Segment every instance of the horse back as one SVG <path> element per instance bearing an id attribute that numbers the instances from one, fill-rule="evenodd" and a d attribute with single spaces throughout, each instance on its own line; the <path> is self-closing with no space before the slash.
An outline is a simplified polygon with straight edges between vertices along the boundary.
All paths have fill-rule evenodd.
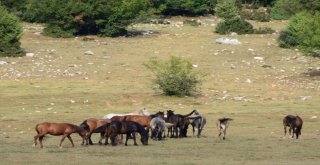
<path id="1" fill-rule="evenodd" d="M 127 117 L 126 115 L 124 121 L 131 121 L 139 124 L 144 127 L 150 127 L 151 118 L 148 116 L 132 115 L 128 115 Z"/>
<path id="2" fill-rule="evenodd" d="M 47 134 L 47 133 L 53 135 L 61 135 L 65 133 L 70 133 L 75 132 L 78 126 L 68 123 L 51 123 L 45 122 L 36 125 L 36 130 L 38 133 Z"/>

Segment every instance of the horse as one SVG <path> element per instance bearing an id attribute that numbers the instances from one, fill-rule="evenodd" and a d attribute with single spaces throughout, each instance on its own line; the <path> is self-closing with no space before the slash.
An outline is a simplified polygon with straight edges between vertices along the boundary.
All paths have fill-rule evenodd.
<path id="1" fill-rule="evenodd" d="M 179 136 L 182 137 L 182 136 L 186 136 L 186 131 L 188 130 L 184 129 L 188 126 L 188 123 L 186 119 L 186 117 L 188 117 L 192 115 L 196 112 L 198 111 L 194 110 L 188 114 L 187 115 L 175 114 L 174 115 L 174 111 L 170 110 L 167 110 L 167 122 L 171 123 L 174 125 L 169 129 L 168 130 L 168 135 L 169 137 L 169 132 L 171 133 L 171 137 L 174 137 L 174 132 L 177 139 L 178 135 L 178 129 L 180 132 Z"/>
<path id="2" fill-rule="evenodd" d="M 195 127 L 198 131 L 197 136 L 199 138 L 203 129 L 206 124 L 206 118 L 204 116 L 200 115 L 197 117 L 193 118 L 191 124 L 193 132 L 193 137 L 195 133 Z"/>
<path id="3" fill-rule="evenodd" d="M 56 136 L 58 136 L 62 135 L 62 139 L 60 141 L 59 147 L 62 148 L 62 143 L 66 137 L 69 139 L 72 145 L 73 148 L 74 146 L 74 144 L 72 139 L 70 135 L 73 133 L 77 133 L 82 137 L 83 141 L 83 144 L 86 139 L 86 135 L 87 131 L 84 129 L 76 125 L 68 123 L 55 123 L 43 122 L 45 123 L 40 123 L 35 126 L 35 129 L 38 135 L 34 136 L 34 145 L 32 146 L 36 147 L 37 145 L 37 139 L 39 139 L 41 149 L 43 146 L 42 141 L 45 135 L 48 134 Z"/>
<path id="4" fill-rule="evenodd" d="M 134 115 L 149 116 L 151 115 L 149 111 L 148 113 L 148 110 L 144 108 L 145 109 L 138 110 L 130 113 L 124 114 L 115 114 L 111 113 L 113 114 L 108 114 L 103 117 L 105 119 L 110 119 L 115 116 L 121 116 Z"/>
<path id="5" fill-rule="evenodd" d="M 288 115 L 283 118 L 283 122 L 285 137 L 287 131 L 286 127 L 289 127 L 289 135 L 291 134 L 291 130 L 293 130 L 292 137 L 293 138 L 294 138 L 294 134 L 296 134 L 296 138 L 297 140 L 300 134 L 301 136 L 301 131 L 303 123 L 303 120 L 298 116 Z"/>
<path id="6" fill-rule="evenodd" d="M 129 121 L 121 121 L 123 122 L 116 121 L 112 121 L 108 126 L 105 136 L 110 136 L 111 142 L 114 147 L 116 145 L 115 141 L 115 137 L 120 134 L 126 134 L 126 139 L 125 144 L 127 147 L 127 142 L 129 138 L 132 134 L 133 137 L 134 143 L 134 145 L 139 145 L 136 143 L 136 139 L 135 134 L 137 132 L 140 134 L 141 138 L 141 143 L 144 145 L 148 145 L 148 134 L 144 127 L 139 124 L 135 122 Z"/>
<path id="7" fill-rule="evenodd" d="M 165 128 L 171 127 L 174 124 L 169 123 L 166 123 L 164 119 L 161 117 L 155 117 L 150 121 L 151 133 L 152 131 L 151 136 L 151 138 L 154 140 L 160 140 L 162 139 L 162 135 L 164 132 Z"/>
<path id="8" fill-rule="evenodd" d="M 221 140 L 221 136 L 223 133 L 223 140 L 225 140 L 226 132 L 229 125 L 229 121 L 230 121 L 234 120 L 231 118 L 227 118 L 223 117 L 225 118 L 219 118 L 216 123 L 216 124 L 218 128 L 219 135 L 218 135 Z"/>
<path id="9" fill-rule="evenodd" d="M 86 141 L 86 145 L 91 144 L 89 145 L 93 145 L 93 143 L 91 139 L 91 135 L 94 133 L 100 133 L 101 138 L 104 134 L 104 130 L 100 131 L 95 129 L 103 125 L 111 122 L 111 120 L 109 119 L 99 119 L 91 118 L 84 121 L 80 124 L 80 128 L 81 127 L 87 130 Z M 99 144 L 102 144 L 102 140 L 100 137 Z M 106 138 L 105 144 L 108 144 L 107 140 Z"/>

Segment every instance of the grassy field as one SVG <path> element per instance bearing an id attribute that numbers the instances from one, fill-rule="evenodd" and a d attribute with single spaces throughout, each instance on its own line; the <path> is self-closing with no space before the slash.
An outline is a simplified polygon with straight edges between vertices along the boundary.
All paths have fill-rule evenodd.
<path id="1" fill-rule="evenodd" d="M 25 24 L 24 33 L 21 40 L 23 49 L 36 54 L 32 57 L 12 58 L 0 58 L 8 63 L 0 66 L 0 164 L 169 164 L 292 164 L 319 164 L 320 158 L 319 148 L 320 144 L 319 138 L 320 82 L 320 60 L 304 56 L 298 51 L 279 48 L 276 43 L 277 34 L 259 35 L 223 36 L 214 33 L 214 26 L 219 21 L 213 17 L 205 17 L 197 18 L 203 23 L 199 28 L 181 24 L 185 18 L 171 18 L 171 25 L 138 25 L 130 27 L 133 31 L 153 32 L 149 35 L 140 35 L 132 37 L 104 38 L 92 36 L 63 39 L 50 38 L 40 35 L 42 27 L 36 24 Z M 68 122 L 78 124 L 88 118 L 100 118 L 109 113 L 124 113 L 144 108 L 154 112 L 172 109 L 177 113 L 186 114 L 195 108 L 207 117 L 208 122 L 201 138 L 194 138 L 189 127 L 188 138 L 182 139 L 167 139 L 163 141 L 150 141 L 148 146 L 133 146 L 131 140 L 128 146 L 80 146 L 80 138 L 77 134 L 72 135 L 77 147 L 73 148 L 67 139 L 62 150 L 58 148 L 60 137 L 48 136 L 44 142 L 45 149 L 32 148 L 33 137 L 36 133 L 34 129 L 35 124 L 46 121 L 55 122 Z M 151 58 L 166 59 L 173 55 L 182 57 L 199 66 L 194 69 L 204 74 L 201 95 L 194 97 L 166 97 L 152 90 L 152 73 L 142 65 Z M 304 120 L 301 139 L 283 138 L 282 118 L 287 114 L 300 115 Z M 223 141 L 217 137 L 216 119 L 225 116 L 234 118 L 227 133 L 227 140 Z M 219 37 L 237 38 L 242 44 L 238 45 L 219 45 L 214 42 Z M 255 27 L 269 26 L 276 30 L 284 29 L 286 22 L 273 21 L 268 23 L 253 23 Z M 83 55 L 90 50 L 94 55 Z M 93 140 L 97 141 L 99 135 L 94 135 Z M 263 60 L 257 60 L 253 57 L 263 57 Z"/>

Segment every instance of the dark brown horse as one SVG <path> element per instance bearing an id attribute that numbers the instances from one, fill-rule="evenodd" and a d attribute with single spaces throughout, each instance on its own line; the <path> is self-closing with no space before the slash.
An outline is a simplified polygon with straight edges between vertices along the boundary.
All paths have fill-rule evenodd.
<path id="1" fill-rule="evenodd" d="M 144 128 L 144 127 L 139 124 L 135 122 L 129 121 L 121 121 L 123 122 L 116 121 L 112 121 L 108 126 L 105 136 L 109 136 L 111 140 L 113 146 L 116 145 L 115 140 L 116 136 L 120 134 L 126 134 L 126 138 L 125 145 L 127 145 L 127 142 L 130 136 L 132 135 L 134 141 L 134 145 L 137 145 L 136 140 L 135 133 L 137 132 L 139 133 L 141 137 L 141 141 L 143 145 L 148 145 L 148 133 Z"/>
<path id="2" fill-rule="evenodd" d="M 293 130 L 292 137 L 293 138 L 294 138 L 294 134 L 296 134 L 296 138 L 297 140 L 300 134 L 301 136 L 301 131 L 303 123 L 303 120 L 298 116 L 288 115 L 284 117 L 283 122 L 285 137 L 287 131 L 286 127 L 289 127 L 289 135 L 291 134 L 291 130 Z"/>
<path id="3" fill-rule="evenodd" d="M 172 123 L 173 125 L 172 127 L 168 129 L 168 137 L 170 131 L 171 135 L 170 137 L 186 137 L 187 131 L 188 126 L 190 122 L 187 119 L 188 116 L 190 116 L 196 112 L 198 111 L 194 110 L 188 114 L 187 115 L 175 114 L 174 115 L 174 111 L 170 110 L 167 110 L 167 121 L 168 123 Z M 179 135 L 178 133 L 179 130 Z"/>
<path id="4" fill-rule="evenodd" d="M 80 124 L 80 128 L 81 127 L 87 130 L 86 141 L 86 145 L 91 144 L 89 145 L 93 145 L 93 143 L 91 139 L 91 135 L 94 133 L 100 133 L 100 136 L 103 137 L 104 135 L 104 129 L 103 132 L 95 129 L 103 125 L 111 122 L 111 120 L 109 119 L 98 119 L 92 118 L 84 121 Z M 100 137 L 99 144 L 102 144 L 102 140 Z M 107 144 L 107 140 L 106 139 L 105 144 Z"/>
<path id="5" fill-rule="evenodd" d="M 40 123 L 36 125 L 35 129 L 37 133 L 37 134 L 34 138 L 34 148 L 37 144 L 37 139 L 39 139 L 41 149 L 43 146 L 42 141 L 45 135 L 48 134 L 56 136 L 58 136 L 62 135 L 62 139 L 60 141 L 59 147 L 62 148 L 62 143 L 66 137 L 69 139 L 72 145 L 73 148 L 74 146 L 74 144 L 72 139 L 70 135 L 73 133 L 78 133 L 82 138 L 84 143 L 87 131 L 79 126 L 68 123 L 53 123 L 43 122 L 45 123 Z"/>
<path id="6" fill-rule="evenodd" d="M 229 125 L 229 121 L 230 121 L 234 120 L 231 118 L 227 118 L 223 117 L 225 118 L 219 118 L 216 123 L 217 127 L 218 127 L 219 135 L 218 135 L 221 140 L 221 136 L 223 133 L 223 140 L 225 140 L 226 132 Z"/>

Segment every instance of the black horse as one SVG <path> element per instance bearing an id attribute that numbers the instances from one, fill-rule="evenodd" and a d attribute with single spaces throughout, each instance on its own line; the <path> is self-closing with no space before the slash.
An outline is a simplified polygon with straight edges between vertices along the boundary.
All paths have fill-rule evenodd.
<path id="1" fill-rule="evenodd" d="M 113 146 L 116 145 L 115 140 L 116 136 L 120 134 L 126 134 L 126 138 L 125 145 L 127 145 L 127 142 L 129 138 L 132 134 L 133 137 L 132 137 L 134 141 L 134 145 L 137 145 L 136 140 L 135 133 L 137 132 L 140 134 L 141 138 L 141 143 L 144 145 L 148 145 L 148 133 L 144 128 L 144 127 L 139 124 L 135 122 L 129 121 L 121 121 L 123 122 L 116 121 L 112 121 L 109 125 L 106 132 L 106 136 L 109 136 L 111 140 L 111 142 Z"/>
<path id="2" fill-rule="evenodd" d="M 287 131 L 286 127 L 289 127 L 289 135 L 291 134 L 291 130 L 293 130 L 292 139 L 294 136 L 294 134 L 296 134 L 296 138 L 297 140 L 300 134 L 301 136 L 301 131 L 303 123 L 303 121 L 300 116 L 286 115 L 288 116 L 284 117 L 283 122 L 285 137 Z"/>
<path id="3" fill-rule="evenodd" d="M 189 125 L 189 121 L 188 121 L 187 117 L 190 116 L 196 112 L 198 111 L 194 110 L 188 114 L 187 115 L 175 114 L 174 115 L 174 111 L 170 110 L 167 110 L 167 122 L 168 122 L 173 124 L 172 128 L 168 129 L 168 135 L 169 137 L 169 132 L 171 133 L 171 137 L 186 137 L 188 125 Z M 178 133 L 179 131 L 179 135 Z"/>

